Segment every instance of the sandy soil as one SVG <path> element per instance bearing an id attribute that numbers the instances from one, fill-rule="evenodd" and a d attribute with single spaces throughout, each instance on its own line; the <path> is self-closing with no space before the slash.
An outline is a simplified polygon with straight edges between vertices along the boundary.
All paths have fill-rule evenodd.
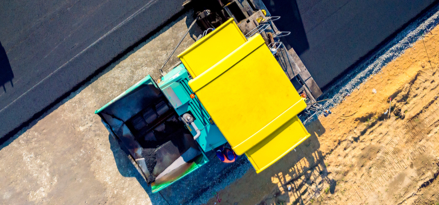
<path id="1" fill-rule="evenodd" d="M 312 135 L 308 140 L 273 166 L 258 175 L 250 169 L 243 177 L 218 193 L 218 197 L 213 197 L 207 204 L 364 204 L 439 204 L 439 183 L 436 179 L 439 174 L 439 105 L 438 92 L 439 74 L 438 70 L 439 60 L 439 27 L 435 27 L 424 39 L 417 42 L 400 57 L 390 63 L 378 74 L 372 77 L 332 110 L 333 114 L 326 118 L 322 117 L 306 127 Z M 390 116 L 386 112 L 390 106 L 388 98 L 392 99 Z"/>

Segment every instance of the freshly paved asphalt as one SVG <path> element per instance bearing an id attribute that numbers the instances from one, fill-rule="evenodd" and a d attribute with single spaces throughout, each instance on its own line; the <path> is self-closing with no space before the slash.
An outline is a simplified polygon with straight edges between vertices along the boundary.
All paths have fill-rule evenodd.
<path id="1" fill-rule="evenodd" d="M 182 4 L 184 0 L 126 0 L 122 1 L 114 0 L 43 0 L 30 1 L 26 0 L 16 0 L 14 1 L 0 1 L 0 140 L 8 137 L 16 131 L 24 123 L 36 117 L 53 104 L 61 99 L 90 76 L 107 65 L 110 61 L 166 22 L 178 13 L 183 10 Z"/>
<path id="2" fill-rule="evenodd" d="M 328 86 L 331 82 L 365 56 L 385 42 L 401 29 L 424 10 L 439 1 L 431 0 L 263 0 L 263 1 L 272 15 L 278 15 L 282 17 L 276 24 L 280 30 L 291 31 L 293 34 L 285 39 L 286 44 L 293 47 L 320 87 Z"/>
<path id="3" fill-rule="evenodd" d="M 93 0 L 57 0 L 16 1 L 0 1 L 0 142 L 15 133 L 19 128 L 38 116 L 66 96 L 73 90 L 86 81 L 88 77 L 105 68 L 108 63 L 124 55 L 129 47 L 137 43 L 183 9 L 182 4 L 183 0 L 128 0 L 124 1 L 110 0 L 105 1 Z M 281 30 L 290 30 L 293 34 L 286 39 L 286 43 L 294 48 L 321 88 L 327 86 L 338 76 L 379 46 L 424 10 L 437 1 L 433 0 L 324 0 L 263 0 L 267 6 L 272 15 L 279 15 L 283 18 L 276 23 Z"/>

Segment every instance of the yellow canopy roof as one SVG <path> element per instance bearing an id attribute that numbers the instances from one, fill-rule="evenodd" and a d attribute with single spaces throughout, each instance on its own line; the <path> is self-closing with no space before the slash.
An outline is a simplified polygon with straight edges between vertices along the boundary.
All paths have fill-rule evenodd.
<path id="1" fill-rule="evenodd" d="M 256 35 L 197 77 L 190 81 L 189 85 L 196 94 L 235 152 L 240 156 L 245 153 L 255 168 L 259 172 L 270 166 L 310 136 L 296 115 L 306 108 L 306 103 L 298 94 L 260 35 Z"/>

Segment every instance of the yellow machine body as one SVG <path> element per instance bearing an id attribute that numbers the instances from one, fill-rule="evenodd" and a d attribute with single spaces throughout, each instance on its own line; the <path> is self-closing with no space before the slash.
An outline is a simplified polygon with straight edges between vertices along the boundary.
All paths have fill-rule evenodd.
<path id="1" fill-rule="evenodd" d="M 186 68 L 190 75 L 194 78 L 201 74 L 208 69 L 232 52 L 247 41 L 245 37 L 240 30 L 232 18 L 231 18 L 213 31 L 202 38 L 196 42 L 178 56 Z"/>
<path id="2" fill-rule="evenodd" d="M 259 34 L 257 34 L 246 42 L 235 49 L 189 82 L 189 86 L 197 96 L 233 149 L 239 155 L 245 154 L 258 173 L 269 167 L 293 149 L 310 136 L 297 116 L 302 111 L 306 108 L 306 103 L 299 95 Z"/>

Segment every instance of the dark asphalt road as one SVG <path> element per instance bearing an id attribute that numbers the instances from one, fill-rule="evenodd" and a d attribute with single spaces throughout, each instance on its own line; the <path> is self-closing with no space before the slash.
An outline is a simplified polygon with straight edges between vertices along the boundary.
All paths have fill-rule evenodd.
<path id="1" fill-rule="evenodd" d="M 55 102 L 59 101 L 91 75 L 102 69 L 113 59 L 154 30 L 183 9 L 181 5 L 184 0 L 150 0 L 146 1 L 134 0 L 119 1 L 113 0 L 102 1 L 94 0 L 65 0 L 61 1 L 49 0 L 44 1 L 40 0 L 33 1 L 17 0 L 15 1 L 0 1 L 0 142 L 15 132 L 20 125 L 38 116 Z M 287 44 L 295 49 L 319 85 L 324 87 L 370 52 L 375 49 L 436 0 L 324 0 L 263 0 L 273 15 L 281 15 L 282 19 L 275 23 L 282 30 L 290 30 L 293 34 L 286 39 Z"/>
<path id="2" fill-rule="evenodd" d="M 272 15 L 279 15 L 283 17 L 276 24 L 280 30 L 285 30 L 292 31 L 292 35 L 285 39 L 288 44 L 294 48 L 320 87 L 326 86 L 362 58 L 378 47 L 390 37 L 401 29 L 425 9 L 438 1 L 432 0 L 323 0 L 263 0 Z"/>
<path id="3" fill-rule="evenodd" d="M 183 0 L 126 0 L 122 1 L 112 0 L 101 1 L 97 0 L 39 0 L 33 1 L 21 0 L 13 1 L 0 1 L 0 139 L 25 122 L 31 119 L 40 112 L 69 92 L 88 77 L 103 67 L 117 56 L 149 34 L 183 9 L 182 4 Z"/>

